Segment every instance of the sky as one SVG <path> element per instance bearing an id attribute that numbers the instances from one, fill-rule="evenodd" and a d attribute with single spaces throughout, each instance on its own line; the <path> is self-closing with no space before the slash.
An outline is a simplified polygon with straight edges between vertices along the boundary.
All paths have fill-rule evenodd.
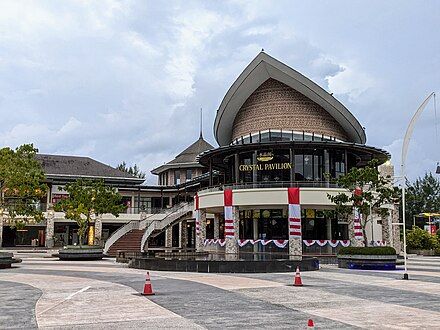
<path id="1" fill-rule="evenodd" d="M 149 171 L 168 161 L 199 138 L 201 107 L 203 111 L 203 137 L 217 147 L 213 134 L 213 125 L 216 112 L 229 87 L 261 49 L 314 81 L 344 104 L 366 129 L 367 145 L 383 148 L 391 153 L 396 176 L 400 175 L 402 141 L 410 121 L 416 110 L 429 94 L 440 91 L 440 1 L 433 0 L 415 1 L 401 0 L 265 1 L 239 0 L 221 1 L 117 1 L 109 0 L 41 1 L 0 0 L 0 147 L 14 147 L 32 142 L 41 153 L 52 154 L 88 156 L 114 167 L 124 161 L 129 165 L 137 164 L 147 175 L 147 184 L 157 184 L 157 179 Z M 406 175 L 412 181 L 428 172 L 434 172 L 439 159 L 440 112 L 432 98 L 415 127 L 406 160 Z"/>

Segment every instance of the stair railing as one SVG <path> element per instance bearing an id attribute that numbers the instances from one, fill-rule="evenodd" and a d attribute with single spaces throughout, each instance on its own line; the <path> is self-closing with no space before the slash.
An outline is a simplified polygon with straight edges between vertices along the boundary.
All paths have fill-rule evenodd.
<path id="1" fill-rule="evenodd" d="M 144 247 L 148 239 L 152 233 L 156 230 L 162 230 L 166 227 L 170 225 L 175 221 L 179 219 L 186 214 L 193 211 L 194 206 L 194 202 L 190 202 L 182 204 L 172 212 L 168 214 L 162 219 L 152 220 L 147 226 L 143 235 L 141 242 L 141 251 L 144 251 Z"/>
<path id="2" fill-rule="evenodd" d="M 106 254 L 112 245 L 118 240 L 126 234 L 132 230 L 137 229 L 139 229 L 139 225 L 140 221 L 138 220 L 132 220 L 129 222 L 121 227 L 112 234 L 108 239 L 105 244 L 103 253 Z"/>

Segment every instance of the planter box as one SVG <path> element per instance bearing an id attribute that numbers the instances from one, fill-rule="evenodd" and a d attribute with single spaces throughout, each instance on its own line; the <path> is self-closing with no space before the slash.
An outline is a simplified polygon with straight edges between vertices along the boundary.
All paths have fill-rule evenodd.
<path id="1" fill-rule="evenodd" d="M 397 255 L 338 255 L 338 268 L 359 269 L 371 269 L 392 270 L 396 270 L 396 265 Z"/>
<path id="2" fill-rule="evenodd" d="M 14 263 L 19 263 L 22 261 L 21 259 L 13 258 L 13 254 L 8 252 L 0 252 L 0 269 L 11 268 L 11 265 Z"/>
<path id="3" fill-rule="evenodd" d="M 80 248 L 79 246 L 67 246 L 67 247 L 58 251 L 58 255 L 55 255 L 61 260 L 101 260 L 104 256 L 102 248 L 88 247 L 84 247 Z"/>

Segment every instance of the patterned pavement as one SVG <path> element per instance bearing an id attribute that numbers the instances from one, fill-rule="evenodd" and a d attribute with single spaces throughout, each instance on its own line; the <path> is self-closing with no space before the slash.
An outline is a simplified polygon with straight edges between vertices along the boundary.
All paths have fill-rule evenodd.
<path id="1" fill-rule="evenodd" d="M 316 329 L 440 329 L 440 257 L 419 257 L 411 256 L 408 262 L 409 281 L 402 280 L 402 270 L 381 272 L 339 269 L 332 265 L 323 265 L 319 271 L 301 273 L 303 287 L 292 287 L 294 273 L 250 274 L 216 274 L 161 272 L 151 272 L 151 282 L 156 295 L 145 297 L 139 294 L 145 282 L 145 271 L 126 268 L 110 259 L 97 262 L 63 262 L 38 255 L 24 256 L 23 262 L 13 268 L 0 271 L 0 329 L 191 329 L 250 328 L 307 329 L 308 320 L 313 319 Z"/>

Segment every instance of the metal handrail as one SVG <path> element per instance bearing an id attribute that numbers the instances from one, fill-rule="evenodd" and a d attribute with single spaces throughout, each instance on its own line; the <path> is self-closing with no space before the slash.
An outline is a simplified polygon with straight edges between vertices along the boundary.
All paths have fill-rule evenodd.
<path id="1" fill-rule="evenodd" d="M 112 245 L 118 240 L 126 234 L 132 230 L 137 229 L 139 229 L 139 226 L 140 220 L 132 220 L 129 222 L 121 227 L 112 234 L 108 239 L 105 244 L 104 249 L 104 254 L 106 254 Z"/>
<path id="2" fill-rule="evenodd" d="M 140 220 L 132 220 L 114 232 L 108 239 L 105 244 L 104 249 L 104 253 L 107 253 L 111 246 L 118 240 L 132 230 L 144 230 L 148 226 L 150 222 L 150 218 L 158 215 L 164 212 L 165 216 L 163 219 L 157 220 L 152 221 L 160 221 L 166 218 L 166 217 L 185 205 L 185 203 L 182 203 L 167 209 L 156 209 L 156 212 L 149 214 L 149 216 L 144 219 Z"/>
<path id="3" fill-rule="evenodd" d="M 141 251 L 144 251 L 144 247 L 149 237 L 153 232 L 155 230 L 161 230 L 168 226 L 173 222 L 181 217 L 185 214 L 193 210 L 194 206 L 193 202 L 185 203 L 171 213 L 170 213 L 162 219 L 152 220 L 146 228 L 143 236 L 141 242 Z"/>

